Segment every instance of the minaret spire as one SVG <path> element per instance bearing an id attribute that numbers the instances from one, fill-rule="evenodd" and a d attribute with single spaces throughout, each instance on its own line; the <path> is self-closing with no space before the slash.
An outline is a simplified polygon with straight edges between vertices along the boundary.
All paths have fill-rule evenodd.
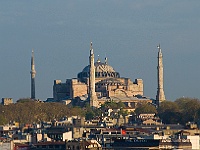
<path id="1" fill-rule="evenodd" d="M 90 55 L 94 54 L 94 52 L 92 46 L 92 41 L 90 44 Z"/>
<path id="2" fill-rule="evenodd" d="M 35 68 L 34 55 L 34 50 L 32 49 L 31 65 L 31 72 L 30 70 L 31 76 L 31 99 L 35 99 L 35 78 L 36 72 Z"/>
<path id="3" fill-rule="evenodd" d="M 158 85 L 157 89 L 157 93 L 156 100 L 158 106 L 159 104 L 159 103 L 164 101 L 165 99 L 165 97 L 163 85 L 164 85 L 163 82 L 164 78 L 163 80 L 163 57 L 161 49 L 160 44 L 157 46 L 158 50 L 158 60 L 157 73 Z"/>
<path id="4" fill-rule="evenodd" d="M 106 56 L 105 59 L 105 64 L 108 64 L 108 60 Z"/>
<path id="5" fill-rule="evenodd" d="M 94 52 L 92 47 L 92 43 L 91 41 L 90 48 L 90 54 L 89 58 L 90 66 L 89 83 L 89 102 L 91 107 L 98 107 L 97 96 L 96 97 L 95 86 L 95 73 L 94 58 Z"/>
<path id="6" fill-rule="evenodd" d="M 105 53 L 105 64 L 108 64 L 108 59 Z"/>

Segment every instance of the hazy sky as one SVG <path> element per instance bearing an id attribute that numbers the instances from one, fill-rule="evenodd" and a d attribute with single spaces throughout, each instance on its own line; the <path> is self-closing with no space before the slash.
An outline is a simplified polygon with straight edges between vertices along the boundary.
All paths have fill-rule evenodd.
<path id="1" fill-rule="evenodd" d="M 130 77 L 133 81 L 137 78 L 143 79 L 144 85 L 144 95 L 155 98 L 157 89 L 157 44 L 161 44 L 164 60 L 164 87 L 166 98 L 172 100 L 183 96 L 200 98 L 200 15 L 200 0 L 70 0 L 0 0 L 0 98 L 7 97 L 11 97 L 15 101 L 20 98 L 30 97 L 30 64 L 32 47 L 35 51 L 36 77 L 36 98 L 44 100 L 53 95 L 53 81 L 60 78 L 64 83 L 66 79 L 75 78 L 89 62 L 88 60 L 90 44 L 92 40 L 95 54 L 95 60 L 99 54 L 101 59 L 104 60 L 105 54 L 108 58 L 108 64 L 112 66 L 122 77 Z"/>

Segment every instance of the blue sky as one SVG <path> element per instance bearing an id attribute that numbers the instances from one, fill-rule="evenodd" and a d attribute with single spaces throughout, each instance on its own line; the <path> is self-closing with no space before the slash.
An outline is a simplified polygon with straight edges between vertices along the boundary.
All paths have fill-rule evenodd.
<path id="1" fill-rule="evenodd" d="M 92 41 L 96 58 L 100 54 L 100 60 L 104 60 L 105 54 L 108 58 L 108 63 L 123 77 L 130 77 L 133 81 L 137 78 L 142 78 L 144 83 L 144 95 L 155 98 L 157 87 L 157 69 L 157 44 L 161 44 L 164 60 L 164 87 L 166 98 L 171 101 L 183 96 L 200 98 L 200 79 L 200 71 L 199 67 L 200 47 L 200 0 L 195 0 L 191 1 L 187 0 L 128 0 L 124 1 L 120 0 L 78 0 L 74 1 L 64 0 L 28 0 L 9 0 L 1 0 L 0 5 L 0 98 L 7 97 L 11 97 L 15 101 L 20 98 L 30 97 L 30 63 L 32 47 L 35 51 L 36 77 L 36 97 L 43 100 L 53 95 L 53 81 L 60 78 L 64 83 L 66 79 L 75 78 L 80 71 L 88 64 L 88 60 L 90 41 Z"/>

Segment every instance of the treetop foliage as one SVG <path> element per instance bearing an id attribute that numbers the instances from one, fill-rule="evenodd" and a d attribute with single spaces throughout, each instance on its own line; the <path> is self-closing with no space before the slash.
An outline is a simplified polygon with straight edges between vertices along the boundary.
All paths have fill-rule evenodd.
<path id="1" fill-rule="evenodd" d="M 32 122 L 38 123 L 42 121 L 46 121 L 59 120 L 64 117 L 77 116 L 85 116 L 87 120 L 97 117 L 103 116 L 107 116 L 107 109 L 114 109 L 118 110 L 117 113 L 113 111 L 112 117 L 119 117 L 120 115 L 124 116 L 128 115 L 128 111 L 124 111 L 125 106 L 124 103 L 120 102 L 108 101 L 102 104 L 100 108 L 92 109 L 88 104 L 84 108 L 76 107 L 70 107 L 60 103 L 54 102 L 56 103 L 45 103 L 28 99 L 19 99 L 16 104 L 11 104 L 7 106 L 0 105 L 0 124 L 6 124 L 11 121 L 15 121 L 21 123 L 34 123 Z M 171 101 L 166 101 L 162 102 L 158 108 L 151 104 L 147 104 L 137 105 L 134 114 L 138 115 L 142 113 L 154 113 L 158 115 L 162 121 L 162 122 L 167 124 L 176 123 L 184 124 L 188 122 L 200 122 L 200 100 L 196 98 L 179 98 L 173 102 Z"/>
<path id="2" fill-rule="evenodd" d="M 106 101 L 105 103 L 101 105 L 101 109 L 110 109 L 108 108 L 113 109 L 120 109 L 125 108 L 125 104 L 120 101 L 118 102 L 110 101 Z"/>
<path id="3" fill-rule="evenodd" d="M 79 115 L 80 116 L 84 116 L 84 111 L 82 111 L 82 109 L 77 107 L 71 108 L 70 108 L 67 106 L 60 103 L 46 103 L 23 99 L 21 102 L 21 100 L 14 104 L 11 104 L 6 106 L 0 105 L 0 124 L 5 124 L 11 121 L 15 121 L 21 123 L 31 123 L 35 122 L 37 123 L 41 121 L 50 121 L 55 119 L 58 120 L 66 116 L 75 116 Z"/>
<path id="4" fill-rule="evenodd" d="M 200 100 L 196 98 L 191 98 L 185 97 L 187 98 L 182 97 L 177 99 L 173 102 L 169 101 L 165 101 L 161 103 L 159 108 L 158 109 L 158 114 L 162 119 L 164 123 L 179 123 L 184 124 L 188 122 L 198 122 L 200 117 Z"/>
<path id="5" fill-rule="evenodd" d="M 139 104 L 135 110 L 135 112 L 137 115 L 142 114 L 151 113 L 155 113 L 156 115 L 157 112 L 156 107 L 153 105 L 148 103 L 146 104 Z"/>

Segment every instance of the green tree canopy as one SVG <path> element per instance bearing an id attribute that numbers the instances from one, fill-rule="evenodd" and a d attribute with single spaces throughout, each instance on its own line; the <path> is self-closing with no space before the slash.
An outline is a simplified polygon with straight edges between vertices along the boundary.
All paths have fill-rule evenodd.
<path id="1" fill-rule="evenodd" d="M 18 103 L 7 105 L 9 106 L 5 106 L 1 105 L 0 110 L 0 119 L 2 120 L 1 124 L 7 123 L 10 121 L 15 121 L 21 123 L 30 123 L 44 121 L 50 121 L 54 119 L 58 120 L 66 116 L 75 116 L 73 115 L 83 116 L 85 115 L 84 112 L 81 108 L 75 107 L 70 108 L 67 106 L 63 104 L 59 103 L 44 103 L 31 100 L 32 101 L 28 101 L 24 100 L 26 101 L 18 101 Z"/>
<path id="2" fill-rule="evenodd" d="M 157 113 L 156 107 L 151 104 L 147 104 L 149 103 L 145 104 L 140 104 L 136 107 L 135 112 L 137 115 L 147 113 Z"/>
<path id="3" fill-rule="evenodd" d="M 181 113 L 180 113 L 178 105 L 174 102 L 169 101 L 165 101 L 161 103 L 158 109 L 158 114 L 160 118 L 161 118 L 163 122 L 169 124 L 176 123 L 180 123 L 181 121 Z"/>
<path id="4" fill-rule="evenodd" d="M 17 99 L 17 103 L 22 103 L 35 101 L 29 98 L 20 98 L 18 101 Z"/>
<path id="5" fill-rule="evenodd" d="M 101 109 L 108 109 L 106 108 L 114 109 L 118 109 L 125 108 L 125 104 L 124 103 L 120 101 L 118 102 L 110 101 L 106 101 L 105 103 L 101 105 Z"/>
<path id="6" fill-rule="evenodd" d="M 200 100 L 196 98 L 180 98 L 178 99 L 174 102 L 178 105 L 183 117 L 182 120 L 183 123 L 185 123 L 189 121 L 191 122 L 195 122 L 198 121 L 199 116 L 200 117 L 199 113 L 200 109 Z"/>
<path id="7" fill-rule="evenodd" d="M 158 109 L 158 113 L 159 117 L 163 120 L 164 123 L 178 123 L 185 124 L 190 121 L 191 122 L 195 122 L 199 121 L 200 115 L 200 100 L 196 98 L 186 98 L 182 97 L 175 100 L 174 102 L 170 101 L 165 101 L 161 103 L 159 108 Z"/>

